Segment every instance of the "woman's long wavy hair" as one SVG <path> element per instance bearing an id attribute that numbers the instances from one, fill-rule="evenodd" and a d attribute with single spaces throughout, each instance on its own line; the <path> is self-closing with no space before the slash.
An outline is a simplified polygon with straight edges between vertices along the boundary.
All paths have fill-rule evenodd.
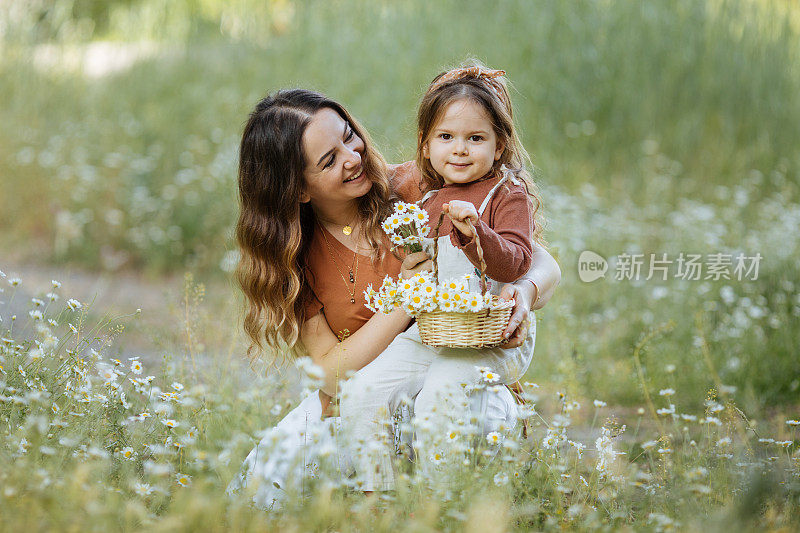
<path id="1" fill-rule="evenodd" d="M 416 162 L 421 172 L 423 192 L 439 189 L 444 185 L 444 180 L 433 168 L 429 159 L 423 156 L 423 147 L 450 104 L 462 100 L 470 100 L 479 105 L 489 115 L 498 142 L 504 146 L 504 150 L 499 159 L 493 163 L 492 173 L 497 174 L 503 165 L 519 180 L 523 182 L 533 205 L 533 218 L 536 225 L 531 239 L 543 245 L 547 245 L 542 235 L 544 220 L 541 210 L 542 202 L 538 189 L 527 168 L 533 167 L 530 157 L 522 144 L 514 123 L 513 110 L 505 76 L 489 78 L 471 73 L 475 66 L 484 71 L 490 70 L 476 60 L 469 60 L 456 69 L 440 73 L 431 82 L 420 103 L 417 117 L 418 135 Z M 455 78 L 442 82 L 438 81 L 447 73 L 455 74 Z"/>
<path id="2" fill-rule="evenodd" d="M 316 92 L 299 89 L 279 91 L 261 100 L 250 115 L 242 135 L 238 174 L 240 212 L 236 228 L 236 237 L 241 253 L 236 272 L 236 278 L 246 297 L 244 328 L 251 342 L 247 352 L 251 359 L 256 359 L 267 349 L 292 356 L 298 355 L 300 326 L 305 319 L 304 307 L 313 297 L 307 279 L 307 255 L 317 220 L 310 203 L 301 203 L 306 162 L 302 141 L 303 135 L 314 114 L 324 108 L 331 108 L 350 124 L 366 146 L 362 160 L 364 174 L 374 183 L 369 192 L 357 201 L 362 234 L 371 245 L 373 260 L 380 260 L 385 252 L 380 223 L 389 214 L 394 197 L 390 188 L 385 160 L 375 148 L 364 130 L 341 105 Z"/>

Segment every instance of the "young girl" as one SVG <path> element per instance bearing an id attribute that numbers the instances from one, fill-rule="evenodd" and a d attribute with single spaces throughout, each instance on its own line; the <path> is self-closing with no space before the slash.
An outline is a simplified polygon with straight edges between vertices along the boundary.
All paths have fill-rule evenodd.
<path id="1" fill-rule="evenodd" d="M 471 65 L 450 71 L 434 79 L 423 98 L 419 108 L 417 162 L 427 191 L 420 203 L 429 213 L 431 221 L 437 221 L 442 211 L 447 213 L 438 236 L 438 266 L 440 280 L 472 274 L 470 290 L 478 291 L 476 268 L 480 265 L 474 232 L 479 238 L 486 264 L 486 275 L 496 282 L 512 282 L 524 276 L 531 264 L 532 242 L 540 231 L 534 220 L 539 202 L 523 164 L 527 158 L 514 128 L 512 109 L 502 72 Z M 393 483 L 391 457 L 387 447 L 381 445 L 387 413 L 393 413 L 402 399 L 416 396 L 415 418 L 434 433 L 445 434 L 448 423 L 459 422 L 468 400 L 465 388 L 481 382 L 512 384 L 524 374 L 531 360 L 535 331 L 531 332 L 526 343 L 520 348 L 435 348 L 422 344 L 417 325 L 397 337 L 381 355 L 346 382 L 342 390 L 341 411 L 343 425 L 357 450 L 355 454 L 358 483 L 365 491 L 392 489 Z M 428 460 L 428 446 L 436 439 L 428 439 L 418 430 L 417 441 L 422 461 Z M 492 294 L 499 294 L 498 283 L 490 283 Z"/>

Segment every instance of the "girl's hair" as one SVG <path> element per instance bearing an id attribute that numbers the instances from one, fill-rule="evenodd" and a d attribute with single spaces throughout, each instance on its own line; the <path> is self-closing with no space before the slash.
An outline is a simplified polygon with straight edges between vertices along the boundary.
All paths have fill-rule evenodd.
<path id="1" fill-rule="evenodd" d="M 304 132 L 316 112 L 324 108 L 332 109 L 348 122 L 363 141 L 365 149 L 362 159 L 364 173 L 373 184 L 369 192 L 357 200 L 362 236 L 370 243 L 372 260 L 380 260 L 385 252 L 380 223 L 389 214 L 394 197 L 390 188 L 385 161 L 364 130 L 340 104 L 316 92 L 296 89 L 279 91 L 261 100 L 250 114 L 242 136 L 238 172 L 240 211 L 235 233 L 241 253 L 235 276 L 246 297 L 244 328 L 250 340 L 247 355 L 256 360 L 266 346 L 277 353 L 287 347 L 291 357 L 298 355 L 300 326 L 305 319 L 304 307 L 313 297 L 307 279 L 307 255 L 317 221 L 311 204 L 299 202 L 305 183 L 304 175 L 306 163 L 302 140 Z"/>
<path id="2" fill-rule="evenodd" d="M 526 167 L 532 165 L 530 158 L 520 140 L 513 121 L 513 111 L 504 72 L 489 69 L 477 61 L 471 60 L 452 70 L 440 73 L 432 81 L 423 97 L 418 110 L 418 137 L 416 161 L 422 175 L 423 192 L 441 188 L 445 181 L 434 169 L 429 160 L 423 156 L 423 147 L 450 104 L 462 100 L 469 100 L 481 106 L 490 118 L 498 143 L 505 147 L 501 156 L 492 166 L 492 174 L 498 174 L 503 165 L 516 178 L 523 182 L 533 204 L 533 216 L 535 227 L 532 239 L 542 244 L 546 244 L 542 236 L 543 218 L 540 209 L 542 204 L 538 189 Z"/>

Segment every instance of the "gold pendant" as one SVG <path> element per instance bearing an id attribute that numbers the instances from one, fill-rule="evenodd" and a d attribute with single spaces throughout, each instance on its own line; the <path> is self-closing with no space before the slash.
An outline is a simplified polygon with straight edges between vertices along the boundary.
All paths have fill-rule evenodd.
<path id="1" fill-rule="evenodd" d="M 350 235 L 352 233 L 352 229 L 351 226 L 347 225 L 346 225 L 342 228 L 342 232 L 346 235 Z"/>
<path id="2" fill-rule="evenodd" d="M 355 303 L 355 301 L 354 297 L 351 297 L 350 299 L 351 303 Z"/>

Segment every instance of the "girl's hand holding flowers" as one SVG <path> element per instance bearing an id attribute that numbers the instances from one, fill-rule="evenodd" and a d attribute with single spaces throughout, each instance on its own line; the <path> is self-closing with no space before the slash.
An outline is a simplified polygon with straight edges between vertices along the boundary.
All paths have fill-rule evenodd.
<path id="1" fill-rule="evenodd" d="M 402 202 L 397 202 L 394 206 L 394 212 L 382 222 L 382 228 L 389 238 L 394 248 L 402 246 L 406 253 L 422 252 L 422 239 L 427 233 L 428 213 L 415 204 Z"/>
<path id="2" fill-rule="evenodd" d="M 467 238 L 472 238 L 474 233 L 471 227 L 467 223 L 467 219 L 474 225 L 479 221 L 477 210 L 473 204 L 469 202 L 457 200 L 453 200 L 443 205 L 443 210 L 448 216 L 456 228 Z"/>

